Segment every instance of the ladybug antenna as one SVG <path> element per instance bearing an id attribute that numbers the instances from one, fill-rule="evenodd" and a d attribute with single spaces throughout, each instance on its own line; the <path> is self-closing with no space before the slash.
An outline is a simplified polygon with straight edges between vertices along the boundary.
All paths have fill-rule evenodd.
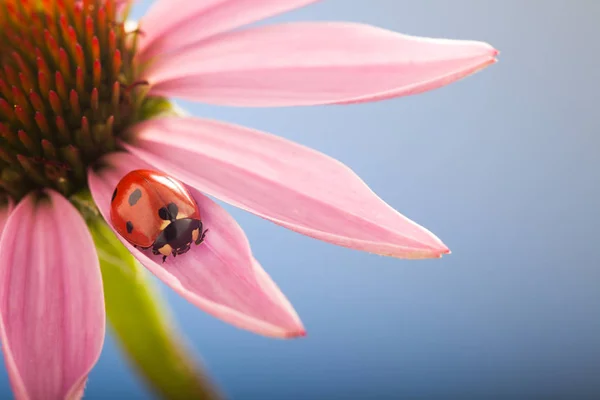
<path id="1" fill-rule="evenodd" d="M 122 89 L 120 96 L 122 100 L 125 104 L 131 104 L 132 100 L 132 91 L 136 88 L 138 87 L 149 86 L 149 82 L 145 80 L 141 81 L 137 81 L 132 83 L 128 85 L 121 83 L 120 82 L 120 86 Z"/>
<path id="2" fill-rule="evenodd" d="M 121 87 L 124 91 L 127 94 L 131 93 L 132 90 L 139 86 L 145 86 L 149 85 L 149 82 L 145 80 L 141 81 L 137 81 L 132 83 L 133 84 L 126 85 L 122 83 L 121 82 Z"/>

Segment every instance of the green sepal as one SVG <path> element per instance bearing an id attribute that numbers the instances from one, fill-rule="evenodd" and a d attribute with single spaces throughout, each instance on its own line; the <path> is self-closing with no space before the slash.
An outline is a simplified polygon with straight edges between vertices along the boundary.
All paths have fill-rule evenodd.
<path id="1" fill-rule="evenodd" d="M 163 116 L 175 115 L 174 107 L 171 101 L 165 98 L 159 97 L 147 97 L 145 102 L 141 105 L 140 114 L 140 119 L 143 120 L 151 119 L 156 117 Z"/>
<path id="2" fill-rule="evenodd" d="M 108 225 L 100 218 L 88 218 L 87 222 L 95 242 L 100 262 L 103 280 L 107 319 L 122 350 L 134 367 L 154 392 L 161 397 L 168 399 L 196 399 L 209 400 L 222 398 L 200 367 L 199 363 L 190 357 L 190 352 L 184 344 L 166 310 L 166 306 L 149 278 L 149 274 L 135 259 L 117 238 Z"/>

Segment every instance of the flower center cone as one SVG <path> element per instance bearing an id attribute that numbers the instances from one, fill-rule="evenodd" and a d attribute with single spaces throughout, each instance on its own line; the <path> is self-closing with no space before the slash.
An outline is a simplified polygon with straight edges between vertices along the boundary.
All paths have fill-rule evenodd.
<path id="1" fill-rule="evenodd" d="M 86 187 L 86 167 L 103 155 L 117 149 L 118 141 L 128 127 L 140 119 L 145 101 L 145 85 L 134 80 L 137 75 L 135 57 L 137 32 L 126 32 L 124 24 L 125 15 L 116 0 L 87 0 L 83 1 L 55 0 L 0 0 L 0 146 L 0 197 L 19 199 L 32 190 L 50 188 L 68 196 Z"/>

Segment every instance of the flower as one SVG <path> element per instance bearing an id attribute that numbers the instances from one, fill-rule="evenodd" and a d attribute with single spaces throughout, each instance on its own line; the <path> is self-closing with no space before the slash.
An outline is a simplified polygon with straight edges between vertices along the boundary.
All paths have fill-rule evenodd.
<path id="1" fill-rule="evenodd" d="M 128 0 L 5 0 L 0 3 L 0 135 L 0 184 L 5 205 L 0 210 L 0 332 L 11 383 L 17 398 L 76 398 L 82 395 L 87 376 L 99 356 L 104 338 L 105 314 L 98 256 L 83 216 L 93 218 L 94 206 L 81 201 L 80 194 L 89 189 L 102 216 L 108 217 L 110 197 L 118 180 L 129 171 L 141 167 L 160 170 L 186 183 L 195 198 L 210 234 L 203 245 L 165 263 L 121 240 L 138 260 L 160 279 L 196 306 L 234 325 L 268 336 L 289 337 L 304 335 L 304 328 L 292 307 L 252 255 L 245 233 L 224 210 L 205 195 L 210 195 L 300 233 L 341 246 L 401 258 L 434 258 L 450 252 L 436 236 L 395 211 L 378 197 L 346 166 L 320 153 L 278 137 L 239 126 L 200 118 L 165 115 L 171 97 L 224 105 L 270 107 L 363 102 L 419 93 L 451 83 L 495 62 L 496 51 L 486 43 L 412 37 L 357 23 L 297 23 L 249 28 L 244 25 L 309 4 L 315 0 L 157 0 L 136 31 L 125 30 Z"/>

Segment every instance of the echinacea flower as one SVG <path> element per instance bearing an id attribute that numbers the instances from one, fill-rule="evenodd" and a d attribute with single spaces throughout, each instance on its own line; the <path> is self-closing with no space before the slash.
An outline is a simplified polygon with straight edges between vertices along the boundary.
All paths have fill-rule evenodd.
<path id="1" fill-rule="evenodd" d="M 95 208 L 107 218 L 114 186 L 127 172 L 142 167 L 163 171 L 186 184 L 198 203 L 204 223 L 211 231 L 204 244 L 184 255 L 165 262 L 122 241 L 136 258 L 161 280 L 198 307 L 234 325 L 271 337 L 303 336 L 305 330 L 292 307 L 253 256 L 244 233 L 227 212 L 205 195 L 210 195 L 300 233 L 341 246 L 399 258 L 434 258 L 450 252 L 436 236 L 403 216 L 377 197 L 347 166 L 316 151 L 263 132 L 211 120 L 163 114 L 168 98 L 181 98 L 222 105 L 269 107 L 363 102 L 419 93 L 454 82 L 495 62 L 496 50 L 482 42 L 418 38 L 356 23 L 296 23 L 248 28 L 244 25 L 311 3 L 315 0 L 157 0 L 134 32 L 125 30 L 127 0 L 5 0 L 0 2 L 0 159 L 2 196 L 5 200 L 0 212 L 0 330 L 5 361 L 16 398 L 31 399 L 80 398 L 87 376 L 99 356 L 104 338 L 105 312 L 98 256 L 84 218 L 94 218 Z M 90 189 L 95 204 L 85 204 L 78 195 Z"/>

